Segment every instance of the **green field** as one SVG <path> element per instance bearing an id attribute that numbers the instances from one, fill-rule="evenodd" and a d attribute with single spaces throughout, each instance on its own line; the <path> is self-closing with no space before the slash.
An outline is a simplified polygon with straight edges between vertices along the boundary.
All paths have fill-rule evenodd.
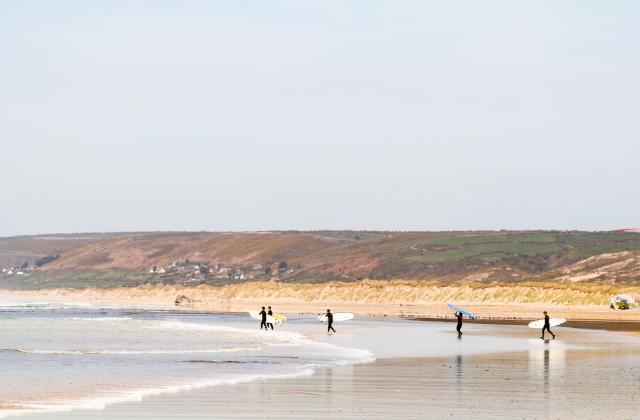
<path id="1" fill-rule="evenodd" d="M 419 255 L 408 257 L 413 261 L 421 261 L 435 263 L 444 263 L 461 262 L 465 260 L 480 261 L 498 261 L 507 257 L 520 256 L 562 256 L 568 259 L 580 259 L 599 254 L 606 253 L 640 249 L 640 234 L 598 233 L 572 232 L 541 232 L 537 233 L 509 233 L 492 235 L 470 236 L 458 236 L 437 238 L 415 242 L 415 246 L 418 250 Z"/>

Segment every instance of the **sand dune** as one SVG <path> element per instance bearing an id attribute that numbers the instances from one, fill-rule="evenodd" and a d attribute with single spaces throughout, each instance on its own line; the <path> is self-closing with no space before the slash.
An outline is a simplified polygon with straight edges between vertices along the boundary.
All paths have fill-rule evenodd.
<path id="1" fill-rule="evenodd" d="M 273 282 L 247 283 L 215 287 L 203 285 L 196 287 L 170 286 L 142 286 L 130 288 L 91 289 L 54 289 L 35 291 L 5 291 L 0 294 L 0 298 L 15 297 L 50 300 L 114 303 L 143 306 L 154 306 L 173 307 L 175 298 L 182 294 L 196 301 L 186 309 L 220 311 L 244 311 L 266 304 L 277 306 L 282 312 L 322 312 L 327 306 L 360 314 L 375 315 L 440 316 L 451 315 L 445 303 L 454 302 L 476 311 L 483 317 L 537 318 L 543 308 L 553 310 L 556 315 L 570 314 L 572 319 L 640 319 L 639 311 L 627 312 L 611 311 L 608 306 L 610 296 L 617 293 L 627 293 L 640 295 L 640 286 L 618 286 L 568 283 L 564 284 L 535 283 L 512 285 L 444 285 L 426 282 L 394 280 L 390 281 L 364 281 L 353 283 L 332 282 L 321 284 L 285 284 Z"/>
<path id="2" fill-rule="evenodd" d="M 284 300 L 299 302 L 323 302 L 382 303 L 409 304 L 443 302 L 454 300 L 459 302 L 504 304 L 523 303 L 541 303 L 571 305 L 608 305 L 610 297 L 614 294 L 623 292 L 632 294 L 640 291 L 640 286 L 619 287 L 605 285 L 551 284 L 535 283 L 512 285 L 442 285 L 430 282 L 397 280 L 387 281 L 376 281 L 367 280 L 353 283 L 331 282 L 320 284 L 287 284 L 272 282 L 255 282 L 214 287 L 205 285 L 191 288 L 178 286 L 143 286 L 132 288 L 99 290 L 93 289 L 85 293 L 109 296 L 117 296 L 137 298 L 151 296 L 172 298 L 181 293 L 198 300 L 236 300 L 259 299 Z"/>
<path id="3" fill-rule="evenodd" d="M 609 281 L 617 278 L 636 279 L 640 279 L 640 252 L 636 251 L 632 252 L 628 251 L 611 253 L 593 256 L 561 269 L 558 275 L 553 280 L 578 282 L 583 281 Z"/>

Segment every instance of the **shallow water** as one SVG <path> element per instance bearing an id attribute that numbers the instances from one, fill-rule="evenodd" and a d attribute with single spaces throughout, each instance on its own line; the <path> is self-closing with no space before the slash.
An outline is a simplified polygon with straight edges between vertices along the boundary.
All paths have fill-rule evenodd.
<path id="1" fill-rule="evenodd" d="M 2 382 L 0 389 L 0 416 L 30 412 L 64 411 L 78 408 L 99 409 L 116 402 L 135 401 L 150 395 L 194 389 L 215 385 L 232 384 L 267 378 L 286 378 L 312 374 L 316 368 L 367 362 L 374 360 L 369 351 L 312 341 L 300 333 L 285 331 L 261 331 L 243 315 L 218 315 L 109 308 L 73 307 L 69 305 L 10 303 L 4 302 L 0 308 L 0 359 Z"/>

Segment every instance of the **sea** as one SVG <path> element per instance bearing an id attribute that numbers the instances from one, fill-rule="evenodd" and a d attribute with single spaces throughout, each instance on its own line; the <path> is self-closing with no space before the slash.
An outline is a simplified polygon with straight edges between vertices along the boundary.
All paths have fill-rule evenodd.
<path id="1" fill-rule="evenodd" d="M 373 362 L 374 356 L 370 351 L 318 341 L 298 332 L 290 331 L 287 325 L 277 325 L 274 331 L 260 331 L 258 323 L 244 314 L 216 314 L 128 308 L 115 306 L 52 302 L 0 302 L 0 417 L 34 413 L 59 412 L 78 409 L 102 409 L 111 404 L 142 400 L 147 396 L 262 380 L 312 375 L 316 369 Z M 300 316 L 289 323 L 309 324 L 308 317 Z"/>

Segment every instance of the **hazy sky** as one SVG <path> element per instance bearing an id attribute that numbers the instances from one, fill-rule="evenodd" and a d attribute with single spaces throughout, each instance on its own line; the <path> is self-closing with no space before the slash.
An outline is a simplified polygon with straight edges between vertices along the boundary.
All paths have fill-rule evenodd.
<path id="1" fill-rule="evenodd" d="M 366 229 L 417 230 L 528 228 L 606 229 L 640 225 L 640 2 L 632 1 L 285 1 L 85 1 L 0 1 L 0 236 L 56 232 L 156 230 Z"/>

